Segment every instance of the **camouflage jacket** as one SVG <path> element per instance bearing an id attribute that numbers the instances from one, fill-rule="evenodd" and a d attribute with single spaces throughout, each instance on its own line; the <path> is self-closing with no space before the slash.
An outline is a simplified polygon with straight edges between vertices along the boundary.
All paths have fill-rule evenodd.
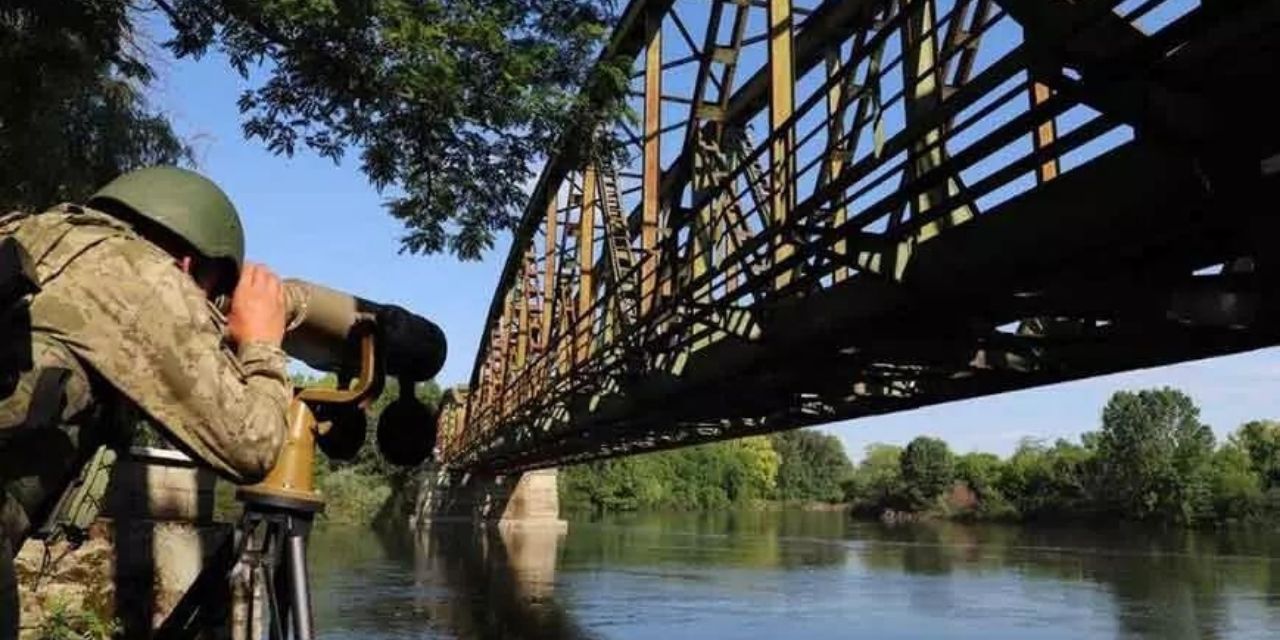
<path id="1" fill-rule="evenodd" d="M 133 232 L 129 226 L 105 214 L 75 205 L 62 205 L 41 214 L 11 214 L 0 218 L 0 237 L 14 235 L 33 257 L 41 290 L 30 302 L 31 331 L 37 357 L 57 359 L 56 349 L 41 348 L 55 343 L 75 357 L 64 415 L 86 405 L 85 394 L 118 393 L 140 409 L 180 445 L 230 479 L 243 483 L 259 480 L 274 464 L 284 438 L 286 413 L 291 391 L 286 372 L 286 355 L 276 346 L 259 343 L 244 344 L 234 353 L 227 338 L 225 318 L 190 277 L 176 267 L 173 257 Z M 0 429 L 21 422 L 26 412 L 20 381 L 19 391 L 0 403 Z"/>

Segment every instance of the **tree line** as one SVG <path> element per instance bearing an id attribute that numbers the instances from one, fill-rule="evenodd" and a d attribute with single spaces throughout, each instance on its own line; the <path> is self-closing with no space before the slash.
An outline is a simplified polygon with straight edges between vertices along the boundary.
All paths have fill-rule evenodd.
<path id="1" fill-rule="evenodd" d="M 756 436 L 680 449 L 594 462 L 560 469 L 560 505 L 567 511 L 704 510 L 756 504 L 769 500 L 812 502 L 841 502 L 844 497 L 844 482 L 852 475 L 853 468 L 837 437 L 815 431 L 801 430 L 765 436 Z"/>
<path id="2" fill-rule="evenodd" d="M 1100 429 L 1083 434 L 1078 440 L 1059 439 L 1051 444 L 1027 438 L 1006 458 L 984 452 L 957 454 L 942 440 L 921 435 L 904 447 L 873 443 L 857 465 L 852 465 L 836 437 L 805 430 L 599 462 L 561 470 L 561 502 L 568 510 L 714 509 L 769 500 L 843 502 L 863 515 L 1022 520 L 1124 519 L 1186 525 L 1270 519 L 1280 516 L 1280 422 L 1251 421 L 1219 443 L 1189 395 L 1172 388 L 1116 392 L 1102 409 Z"/>
<path id="3" fill-rule="evenodd" d="M 1008 459 L 985 453 L 954 454 L 943 440 L 918 436 L 904 448 L 873 444 L 846 484 L 846 496 L 861 513 L 880 513 L 893 510 L 957 517 L 1038 520 L 1113 518 L 1190 525 L 1272 518 L 1280 514 L 1280 423 L 1254 420 L 1241 426 L 1224 441 L 1218 443 L 1211 428 L 1199 420 L 1200 410 L 1184 392 L 1169 388 L 1115 393 L 1102 410 L 1100 430 L 1084 433 L 1078 441 L 1059 439 L 1053 443 L 1025 439 Z"/>

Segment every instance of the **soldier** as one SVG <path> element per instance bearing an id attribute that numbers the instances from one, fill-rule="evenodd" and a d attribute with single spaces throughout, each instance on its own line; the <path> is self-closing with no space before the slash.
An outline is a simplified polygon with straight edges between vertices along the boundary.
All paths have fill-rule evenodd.
<path id="1" fill-rule="evenodd" d="M 0 365 L 25 360 L 0 388 L 0 640 L 16 637 L 18 605 L 12 558 L 28 535 L 49 518 L 61 494 L 101 444 L 109 441 L 120 425 L 132 425 L 141 414 L 163 430 L 173 442 L 236 483 L 256 482 L 272 468 L 282 444 L 290 389 L 281 343 L 286 327 L 286 300 L 281 281 L 264 266 L 243 263 L 243 231 L 234 205 L 214 183 L 196 173 L 172 167 L 153 167 L 126 174 L 109 183 L 82 205 L 64 204 L 39 214 L 14 213 L 0 218 L 0 241 L 14 237 L 31 258 L 38 292 L 18 303 L 28 331 L 1 330 L 4 342 L 19 342 L 24 356 Z M 213 300 L 230 295 L 229 313 L 224 317 Z"/>

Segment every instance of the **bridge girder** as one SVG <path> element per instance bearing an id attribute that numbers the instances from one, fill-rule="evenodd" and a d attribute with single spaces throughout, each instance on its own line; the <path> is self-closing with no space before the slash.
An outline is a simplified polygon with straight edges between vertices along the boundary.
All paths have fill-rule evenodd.
<path id="1" fill-rule="evenodd" d="M 617 140 L 629 162 L 552 155 L 530 200 L 494 298 L 468 391 L 451 394 L 442 423 L 441 458 L 451 465 L 511 472 L 821 423 L 1276 344 L 1273 220 L 1259 205 L 1277 202 L 1280 129 L 1259 99 L 1257 85 L 1280 76 L 1280 2 L 1039 0 L 639 0 L 629 4 L 604 55 L 635 59 L 633 98 L 640 131 L 625 123 L 597 123 Z"/>

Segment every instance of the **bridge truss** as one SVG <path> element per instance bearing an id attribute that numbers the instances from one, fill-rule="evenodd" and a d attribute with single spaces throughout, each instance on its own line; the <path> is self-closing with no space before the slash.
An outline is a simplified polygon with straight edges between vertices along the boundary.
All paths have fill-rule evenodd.
<path id="1" fill-rule="evenodd" d="M 1280 78 L 1280 2 L 1173 0 L 636 0 L 627 7 L 604 54 L 634 61 L 630 100 L 638 119 L 609 124 L 627 159 L 551 157 L 531 197 L 495 293 L 469 388 L 450 393 L 441 422 L 440 457 L 455 467 L 510 471 L 577 462 L 876 414 L 1111 372 L 1245 350 L 1277 343 L 1269 256 L 1280 166 L 1280 129 L 1265 97 Z"/>

